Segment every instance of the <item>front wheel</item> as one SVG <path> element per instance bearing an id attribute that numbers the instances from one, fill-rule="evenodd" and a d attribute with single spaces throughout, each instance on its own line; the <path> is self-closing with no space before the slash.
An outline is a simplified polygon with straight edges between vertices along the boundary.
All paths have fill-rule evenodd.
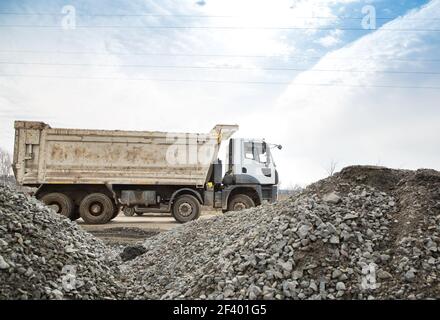
<path id="1" fill-rule="evenodd" d="M 242 194 L 238 195 L 236 195 L 232 197 L 228 204 L 228 211 L 239 211 L 255 207 L 255 204 L 253 200 L 249 196 Z"/>
<path id="2" fill-rule="evenodd" d="M 176 221 L 180 223 L 185 223 L 196 219 L 200 216 L 201 208 L 200 202 L 192 195 L 182 195 L 177 198 L 174 202 L 172 208 L 172 213 Z"/>

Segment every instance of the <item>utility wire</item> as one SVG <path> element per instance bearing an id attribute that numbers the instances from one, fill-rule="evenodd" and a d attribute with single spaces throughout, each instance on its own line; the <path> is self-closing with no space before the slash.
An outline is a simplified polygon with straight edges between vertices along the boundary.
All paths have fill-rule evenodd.
<path id="1" fill-rule="evenodd" d="M 370 29 L 360 28 L 346 28 L 324 27 L 260 27 L 256 26 L 252 27 L 238 26 L 163 26 L 165 25 L 157 26 L 153 26 L 149 25 L 141 26 L 103 25 L 78 25 L 73 29 L 153 29 L 179 29 L 186 30 L 184 29 L 207 30 L 309 30 L 332 31 L 336 30 L 347 31 L 361 31 L 368 32 L 380 30 L 380 31 L 395 32 L 440 32 L 440 29 L 409 29 L 387 28 Z M 0 25 L 0 28 L 22 28 L 45 29 L 62 29 L 62 26 L 52 25 Z"/>
<path id="2" fill-rule="evenodd" d="M 33 62 L 16 62 L 0 61 L 0 65 L 30 65 L 53 66 L 66 66 L 93 67 L 138 68 L 161 69 L 197 69 L 230 70 L 243 70 L 256 71 L 260 70 L 267 71 L 294 71 L 303 72 L 307 71 L 312 72 L 333 72 L 356 73 L 372 73 L 395 74 L 411 74 L 434 75 L 440 75 L 440 72 L 430 71 L 411 71 L 389 70 L 358 70 L 336 69 L 311 69 L 303 68 L 281 67 L 265 67 L 257 68 L 237 66 L 211 66 L 177 65 L 153 65 L 133 64 L 129 65 L 107 64 L 76 63 L 55 63 Z"/>
<path id="3" fill-rule="evenodd" d="M 237 58 L 290 58 L 313 59 L 321 59 L 326 55 L 314 56 L 297 54 L 275 55 L 254 55 L 232 54 L 217 54 L 177 53 L 164 53 L 142 52 L 131 52 L 129 53 L 101 51 L 103 52 L 71 51 L 36 50 L 0 50 L 0 53 L 18 53 L 55 54 L 78 55 L 107 55 L 130 56 L 159 56 L 182 57 L 214 57 Z M 327 59 L 334 60 L 353 60 L 355 61 L 360 60 L 373 61 L 377 60 L 384 61 L 395 61 L 418 62 L 440 62 L 440 59 L 412 59 L 379 57 L 327 57 Z"/>
<path id="4" fill-rule="evenodd" d="M 116 80 L 139 81 L 173 82 L 176 83 L 193 83 L 216 84 L 238 84 L 261 85 L 287 85 L 311 87 L 338 87 L 361 88 L 378 88 L 401 89 L 417 89 L 440 90 L 440 86 L 407 86 L 385 85 L 354 85 L 339 83 L 294 83 L 283 81 L 275 82 L 277 81 L 246 81 L 224 80 L 217 80 L 201 79 L 197 80 L 191 79 L 175 79 L 153 78 L 132 78 L 110 77 L 76 77 L 70 76 L 48 75 L 37 75 L 15 74 L 0 74 L 0 77 L 38 78 L 57 79 L 84 80 Z"/>
<path id="5" fill-rule="evenodd" d="M 231 15 L 207 15 L 185 14 L 160 14 L 156 13 L 134 14 L 126 14 L 123 13 L 119 14 L 76 14 L 76 16 L 83 17 L 163 17 L 190 18 L 233 18 L 240 19 L 255 16 Z M 310 19 L 323 20 L 328 19 L 332 20 L 336 19 L 341 20 L 362 20 L 366 17 L 346 16 L 297 16 L 293 15 L 289 18 L 296 19 Z M 61 17 L 66 16 L 66 14 L 60 13 L 50 13 L 46 12 L 36 13 L 12 12 L 0 12 L 0 15 L 23 16 L 48 16 Z M 423 21 L 440 20 L 440 18 L 404 18 L 408 20 Z M 393 20 L 403 17 L 401 16 L 397 16 L 393 17 L 376 17 L 377 20 Z M 260 17 L 258 14 L 254 17 Z"/>

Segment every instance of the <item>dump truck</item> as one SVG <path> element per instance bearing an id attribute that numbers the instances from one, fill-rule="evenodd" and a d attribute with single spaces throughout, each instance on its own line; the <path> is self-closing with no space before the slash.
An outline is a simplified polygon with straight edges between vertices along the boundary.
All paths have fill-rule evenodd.
<path id="1" fill-rule="evenodd" d="M 181 224 L 198 218 L 201 212 L 201 206 L 208 206 L 226 211 L 237 211 L 260 205 L 265 201 L 274 202 L 277 198 L 278 173 L 270 150 L 282 146 L 270 144 L 262 140 L 230 138 L 238 129 L 238 125 L 217 125 L 208 133 L 181 133 L 146 131 L 96 130 L 52 128 L 44 122 L 26 121 L 16 121 L 13 169 L 17 182 L 22 185 L 37 188 L 34 195 L 58 213 L 74 220 L 80 217 L 88 224 L 104 224 L 116 217 L 121 210 L 127 215 L 148 213 L 171 214 Z M 226 169 L 224 175 L 222 162 L 217 158 L 222 141 L 228 141 L 225 164 Z"/>

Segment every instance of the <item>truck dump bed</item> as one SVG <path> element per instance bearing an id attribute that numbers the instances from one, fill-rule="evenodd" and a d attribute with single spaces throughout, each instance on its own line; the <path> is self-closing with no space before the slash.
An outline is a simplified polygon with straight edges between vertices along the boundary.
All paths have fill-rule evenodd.
<path id="1" fill-rule="evenodd" d="M 239 128 L 235 125 L 217 125 L 210 132 L 205 134 L 144 131 L 92 130 L 52 128 L 43 122 L 15 121 L 15 140 L 13 164 L 14 173 L 18 182 L 23 185 L 56 184 L 121 184 L 144 185 L 184 185 L 203 186 L 209 177 L 211 164 L 217 157 L 221 141 L 227 139 Z"/>

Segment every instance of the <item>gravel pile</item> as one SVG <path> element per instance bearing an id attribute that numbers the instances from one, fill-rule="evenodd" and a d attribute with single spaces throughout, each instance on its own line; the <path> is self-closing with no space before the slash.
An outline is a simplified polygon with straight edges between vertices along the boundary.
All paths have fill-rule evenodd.
<path id="1" fill-rule="evenodd" d="M 440 173 L 432 170 L 406 171 L 374 167 L 349 167 L 332 177 L 311 185 L 301 194 L 273 205 L 265 205 L 238 213 L 230 213 L 212 219 L 195 221 L 149 239 L 144 242 L 146 253 L 121 266 L 125 284 L 127 288 L 126 297 L 140 299 L 144 298 L 167 299 L 183 298 L 218 299 L 357 299 L 440 298 L 440 261 L 439 257 L 440 205 Z"/>
<path id="2" fill-rule="evenodd" d="M 243 211 L 191 222 L 147 239 L 142 245 L 130 246 L 121 251 L 111 248 L 67 219 L 59 216 L 36 200 L 5 187 L 0 187 L 0 299 L 98 299 L 109 298 L 156 299 L 415 299 L 440 297 L 440 173 L 432 170 L 409 171 L 357 166 L 346 168 L 334 176 L 311 185 L 299 194 L 280 202 Z"/>
<path id="3" fill-rule="evenodd" d="M 103 299 L 120 297 L 122 292 L 118 280 L 117 258 L 101 241 L 83 230 L 75 223 L 58 215 L 35 199 L 6 187 L 0 186 L 0 299 Z"/>

